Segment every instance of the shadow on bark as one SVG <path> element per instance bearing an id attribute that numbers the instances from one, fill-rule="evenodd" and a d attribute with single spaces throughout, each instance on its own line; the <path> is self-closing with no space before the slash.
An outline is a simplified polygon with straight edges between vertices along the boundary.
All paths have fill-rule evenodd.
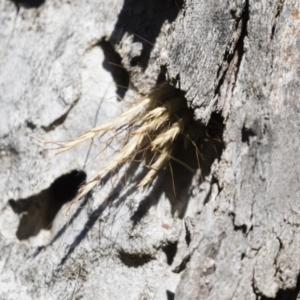
<path id="1" fill-rule="evenodd" d="M 160 1 L 162 0 L 145 1 L 125 0 L 113 32 L 111 36 L 111 41 L 115 44 L 119 44 L 125 34 L 134 35 L 133 42 L 134 43 L 138 42 L 142 44 L 142 54 L 139 59 L 135 59 L 131 61 L 131 65 L 139 65 L 145 70 L 147 67 L 151 52 L 154 45 L 163 25 L 167 21 L 170 23 L 174 21 L 184 4 L 184 0 L 168 0 Z"/>
<path id="2" fill-rule="evenodd" d="M 19 240 L 24 240 L 37 235 L 41 229 L 51 229 L 52 224 L 58 212 L 64 204 L 74 199 L 80 187 L 86 180 L 86 175 L 83 171 L 74 170 L 69 173 L 61 176 L 52 183 L 49 188 L 43 190 L 37 194 L 24 199 L 20 199 L 16 200 L 10 199 L 9 204 L 15 213 L 20 214 L 20 222 L 17 230 L 16 235 Z"/>
<path id="3" fill-rule="evenodd" d="M 273 298 L 261 297 L 261 300 L 272 300 L 270 299 L 277 300 L 295 300 L 299 299 L 298 294 L 299 296 L 300 288 L 300 273 L 298 276 L 297 283 L 294 289 L 279 290 L 275 298 Z"/>
<path id="4" fill-rule="evenodd" d="M 112 76 L 117 88 L 116 92 L 119 100 L 123 99 L 126 92 L 129 86 L 130 78 L 129 80 L 129 75 L 125 68 L 123 67 L 121 58 L 120 56 L 115 50 L 111 43 L 104 38 L 96 45 L 100 46 L 103 51 L 105 58 L 102 65 L 103 65 L 104 69 L 110 72 Z"/>
<path id="5" fill-rule="evenodd" d="M 174 300 L 175 298 L 175 293 L 172 292 L 168 290 L 166 291 L 167 299 L 168 300 Z"/>
<path id="6" fill-rule="evenodd" d="M 27 9 L 36 8 L 37 8 L 44 4 L 45 2 L 45 0 L 11 0 L 17 7 L 21 6 Z"/>
<path id="7" fill-rule="evenodd" d="M 151 207 L 157 204 L 162 194 L 164 193 L 170 202 L 172 207 L 172 215 L 178 214 L 179 218 L 183 218 L 185 214 L 188 204 L 188 200 L 191 195 L 190 189 L 192 180 L 199 169 L 198 158 L 200 163 L 201 173 L 198 184 L 200 185 L 210 173 L 211 169 L 211 166 L 215 159 L 220 159 L 222 152 L 224 148 L 224 144 L 222 139 L 224 127 L 222 115 L 214 112 L 207 126 L 200 125 L 195 122 L 192 126 L 198 126 L 198 130 L 202 132 L 202 133 L 196 145 L 201 154 L 197 159 L 195 147 L 192 143 L 185 147 L 183 139 L 177 141 L 172 155 L 177 161 L 170 159 L 170 165 L 167 169 L 161 180 L 158 180 L 157 185 L 152 189 L 147 197 L 141 201 L 138 208 L 131 218 L 134 225 L 138 224 L 140 221 L 147 213 Z M 182 162 L 192 168 L 195 172 L 192 172 L 179 162 Z M 208 197 L 206 197 L 204 202 L 208 202 Z M 213 177 L 212 183 L 216 181 Z"/>

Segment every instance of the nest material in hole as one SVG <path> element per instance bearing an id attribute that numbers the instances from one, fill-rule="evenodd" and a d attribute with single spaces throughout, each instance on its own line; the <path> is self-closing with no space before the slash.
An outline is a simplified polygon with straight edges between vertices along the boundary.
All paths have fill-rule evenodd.
<path id="1" fill-rule="evenodd" d="M 177 159 L 171 156 L 175 141 L 182 133 L 185 137 L 187 142 L 192 142 L 196 148 L 197 158 L 200 153 L 195 143 L 201 133 L 198 126 L 193 126 L 194 122 L 193 117 L 193 110 L 187 106 L 186 100 L 184 96 L 184 92 L 167 83 L 163 83 L 152 89 L 149 94 L 133 104 L 129 109 L 119 115 L 115 120 L 92 129 L 84 133 L 75 139 L 63 144 L 59 144 L 59 153 L 66 151 L 87 140 L 92 139 L 97 135 L 102 135 L 113 132 L 115 137 L 126 129 L 128 133 L 125 138 L 124 145 L 115 157 L 90 181 L 80 188 L 77 198 L 81 198 L 91 190 L 108 174 L 114 171 L 124 163 L 133 161 L 138 154 L 143 158 L 150 157 L 149 170 L 146 175 L 138 185 L 139 189 L 145 187 L 151 184 L 156 177 L 159 171 L 162 170 L 170 159 Z"/>

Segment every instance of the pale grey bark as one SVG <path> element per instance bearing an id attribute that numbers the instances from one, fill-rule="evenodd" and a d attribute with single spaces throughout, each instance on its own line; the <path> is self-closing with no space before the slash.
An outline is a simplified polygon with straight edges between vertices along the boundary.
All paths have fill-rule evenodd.
<path id="1" fill-rule="evenodd" d="M 298 277 L 300 270 L 299 189 L 299 150 L 300 2 L 296 0 L 258 1 L 247 0 L 225 1 L 135 1 L 131 0 L 97 1 L 23 1 L 16 3 L 6 0 L 0 3 L 1 30 L 0 35 L 0 250 L 0 299 L 268 299 L 297 299 L 300 288 Z M 121 146 L 117 143 L 95 158 L 100 149 L 89 143 L 55 157 L 53 151 L 44 151 L 37 138 L 54 141 L 73 138 L 90 128 L 110 120 L 126 108 L 126 103 L 117 98 L 134 99 L 164 77 L 176 83 L 186 94 L 187 101 L 195 111 L 195 118 L 201 125 L 215 124 L 218 142 L 203 142 L 201 172 L 191 152 L 182 152 L 180 156 L 197 170 L 192 174 L 180 166 L 174 168 L 175 198 L 170 171 L 163 172 L 148 191 L 136 190 L 136 178 L 140 176 L 140 169 L 133 164 L 123 177 L 131 177 L 125 183 L 120 172 L 79 203 L 65 204 L 55 218 L 50 230 L 46 227 L 61 206 L 56 199 L 69 200 L 85 175 L 71 170 L 83 170 L 89 180 Z M 125 69 L 114 67 L 111 63 L 122 64 Z M 103 140 L 97 138 L 96 145 L 103 145 Z M 121 88 L 129 84 L 129 92 Z"/>

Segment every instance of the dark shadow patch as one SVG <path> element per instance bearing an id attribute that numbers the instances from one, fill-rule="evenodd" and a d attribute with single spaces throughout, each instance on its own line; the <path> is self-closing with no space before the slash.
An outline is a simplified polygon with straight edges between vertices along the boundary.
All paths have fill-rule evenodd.
<path id="1" fill-rule="evenodd" d="M 185 240 L 188 246 L 190 245 L 192 238 L 192 233 L 189 229 L 189 227 L 188 229 L 186 224 L 185 223 L 186 231 Z"/>
<path id="2" fill-rule="evenodd" d="M 49 245 L 53 245 L 59 238 L 63 236 L 69 226 L 72 226 L 73 221 L 74 222 L 81 212 L 86 206 L 91 197 L 91 193 L 88 193 L 84 198 L 82 202 L 79 206 L 76 211 L 72 216 L 68 222 L 57 232 L 51 241 L 47 246 Z M 41 251 L 45 249 L 45 246 L 42 246 L 38 247 L 34 253 L 33 252 L 32 258 L 34 258 L 39 255 Z"/>
<path id="3" fill-rule="evenodd" d="M 10 0 L 18 7 L 20 7 L 21 6 L 27 9 L 36 8 L 37 8 L 44 4 L 45 2 L 45 0 Z"/>
<path id="4" fill-rule="evenodd" d="M 172 292 L 168 290 L 166 290 L 167 300 L 174 300 L 175 298 L 175 293 Z"/>
<path id="5" fill-rule="evenodd" d="M 218 186 L 219 194 L 221 190 L 221 188 L 219 186 L 219 184 L 217 178 L 213 176 L 210 182 L 210 187 L 208 192 L 204 200 L 204 204 L 208 203 L 208 202 L 210 199 L 212 191 L 213 184 L 217 184 Z M 220 159 L 219 157 L 218 159 Z"/>
<path id="6" fill-rule="evenodd" d="M 236 231 L 241 231 L 244 235 L 248 235 L 247 234 L 251 229 L 252 231 L 252 227 L 249 228 L 249 230 L 246 224 L 240 225 L 239 226 L 235 225 L 235 213 L 231 212 L 229 215 L 232 219 L 233 224 L 235 232 Z"/>
<path id="7" fill-rule="evenodd" d="M 129 267 L 134 267 L 136 268 L 144 265 L 151 261 L 153 258 L 152 256 L 145 254 L 141 253 L 135 254 L 128 253 L 123 251 L 119 251 L 119 257 L 123 264 Z"/>
<path id="8" fill-rule="evenodd" d="M 172 265 L 174 258 L 177 252 L 177 242 L 173 242 L 175 243 L 170 243 L 163 247 L 162 249 L 166 255 L 167 259 L 167 261 L 168 265 Z"/>
<path id="9" fill-rule="evenodd" d="M 104 38 L 97 44 L 102 48 L 105 58 L 103 62 L 103 65 L 104 69 L 110 72 L 112 76 L 117 88 L 116 92 L 118 96 L 119 99 L 123 99 L 126 92 L 129 86 L 130 79 L 128 73 L 122 64 L 122 60 L 120 56 L 115 50 L 112 44 Z"/>
<path id="10" fill-rule="evenodd" d="M 256 135 L 251 128 L 246 128 L 245 125 L 244 125 L 241 131 L 241 141 L 248 144 L 249 146 L 250 137 L 252 137 Z"/>
<path id="11" fill-rule="evenodd" d="M 276 297 L 274 298 L 270 298 L 263 296 L 259 299 L 264 300 L 295 300 L 299 299 L 298 296 L 300 293 L 300 274 L 299 274 L 295 288 L 287 289 L 286 290 L 280 289 L 277 293 Z"/>
<path id="12" fill-rule="evenodd" d="M 178 274 L 184 270 L 186 269 L 186 267 L 190 260 L 191 256 L 190 254 L 189 254 L 185 256 L 181 263 L 172 270 L 172 272 L 176 273 L 177 274 Z"/>
<path id="13" fill-rule="evenodd" d="M 111 41 L 115 44 L 119 44 L 125 34 L 132 35 L 134 36 L 133 43 L 138 42 L 142 44 L 142 55 L 139 60 L 135 62 L 145 70 L 147 67 L 151 52 L 158 36 L 165 21 L 173 22 L 184 5 L 184 0 L 167 0 L 163 1 L 159 0 L 145 1 L 125 0 L 113 32 L 111 36 Z"/>
<path id="14" fill-rule="evenodd" d="M 187 231 L 185 236 L 185 240 L 188 246 L 190 245 L 191 240 L 191 236 L 190 232 Z"/>
<path id="15" fill-rule="evenodd" d="M 102 214 L 105 210 L 113 205 L 117 207 L 125 201 L 128 196 L 132 194 L 136 191 L 136 187 L 134 186 L 130 189 L 128 191 L 125 195 L 121 196 L 119 195 L 124 188 L 124 184 L 128 178 L 126 173 L 122 177 L 115 186 L 111 194 L 105 199 L 103 201 L 89 216 L 87 221 L 84 225 L 82 230 L 76 237 L 73 242 L 70 246 L 67 253 L 62 259 L 58 267 L 59 268 L 64 265 L 65 262 L 75 249 L 87 235 L 88 233 L 93 227 L 98 219 Z M 132 164 L 127 168 L 128 174 L 134 174 L 138 167 L 138 164 Z M 109 173 L 102 179 L 101 184 L 104 185 L 109 181 L 114 174 Z M 60 231 L 60 235 L 57 235 L 53 240 L 58 239 L 61 234 L 67 228 L 66 224 Z M 89 196 L 88 194 L 85 201 L 87 201 Z M 118 170 L 115 171 L 117 174 Z M 70 219 L 72 220 L 74 216 Z"/>
<path id="16" fill-rule="evenodd" d="M 207 126 L 205 126 L 194 121 L 190 125 L 194 132 L 199 136 L 194 145 L 192 142 L 187 143 L 185 137 L 179 138 L 174 145 L 174 149 L 172 155 L 176 160 L 170 160 L 170 164 L 166 168 L 165 172 L 161 172 L 162 178 L 156 182 L 155 188 L 152 188 L 147 197 L 141 201 L 137 209 L 131 218 L 135 226 L 147 213 L 151 207 L 156 205 L 162 194 L 164 193 L 171 203 L 173 216 L 177 213 L 180 218 L 184 217 L 188 204 L 188 200 L 190 197 L 190 187 L 192 180 L 196 173 L 197 169 L 199 169 L 198 160 L 200 165 L 201 173 L 201 178 L 199 178 L 199 185 L 211 173 L 211 166 L 215 159 L 219 160 L 224 149 L 223 135 L 224 127 L 222 113 L 213 113 Z M 193 172 L 185 167 L 182 163 L 186 164 L 194 170 Z M 201 155 L 197 154 L 195 146 L 199 149 Z M 213 179 L 211 184 L 216 183 Z M 209 200 L 207 196 L 205 202 Z"/>
<path id="17" fill-rule="evenodd" d="M 32 129 L 30 130 L 35 130 L 37 126 L 32 122 L 27 120 L 26 123 L 27 128 Z"/>
<path id="18" fill-rule="evenodd" d="M 64 204 L 75 198 L 79 188 L 86 180 L 86 174 L 81 171 L 74 170 L 69 173 L 61 176 L 52 183 L 49 188 L 43 190 L 37 194 L 24 199 L 12 200 L 14 199 L 9 200 L 9 203 L 15 213 L 20 214 L 20 221 L 16 235 L 19 240 L 27 239 L 38 234 L 41 229 L 50 229 L 53 221 L 58 212 Z"/>
<path id="19" fill-rule="evenodd" d="M 160 72 L 157 78 L 156 83 L 157 85 L 162 83 L 166 81 L 167 79 L 166 74 L 167 76 L 168 70 L 167 72 L 167 67 L 166 65 L 162 65 L 161 67 L 160 65 Z"/>

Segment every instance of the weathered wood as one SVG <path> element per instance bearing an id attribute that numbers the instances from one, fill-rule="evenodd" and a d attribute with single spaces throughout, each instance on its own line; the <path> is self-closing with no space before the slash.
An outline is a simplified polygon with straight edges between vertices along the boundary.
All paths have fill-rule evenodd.
<path id="1" fill-rule="evenodd" d="M 0 250 L 0 299 L 263 299 L 296 299 L 300 289 L 298 277 L 300 271 L 299 184 L 299 96 L 300 2 L 295 0 L 259 1 L 246 0 L 230 1 L 139 1 L 128 0 L 102 1 L 27 1 L 13 2 L 7 0 L 0 2 L 0 18 L 3 28 L 0 33 L 0 164 Z M 126 103 L 117 98 L 116 94 L 128 100 L 137 97 L 133 90 L 142 93 L 164 78 L 176 83 L 185 92 L 189 105 L 195 109 L 195 119 L 214 133 L 214 140 L 202 137 L 201 173 L 197 166 L 193 146 L 187 151 L 179 145 L 175 154 L 197 170 L 193 173 L 174 163 L 174 179 L 167 168 L 149 190 L 137 191 L 136 182 L 142 170 L 134 163 L 125 173 L 117 174 L 79 203 L 65 204 L 74 187 L 66 178 L 54 181 L 73 170 L 85 171 L 89 180 L 121 146 L 121 140 L 94 159 L 100 149 L 88 144 L 57 156 L 51 151 L 44 151 L 35 138 L 62 140 L 73 138 L 90 128 L 112 119 L 126 107 Z M 62 206 L 49 231 L 44 224 L 50 206 L 51 215 Z M 127 85 L 129 77 L 131 90 L 125 93 L 119 85 Z M 102 138 L 94 141 L 99 146 L 106 144 Z M 126 177 L 134 176 L 125 182 L 122 174 Z M 115 64 L 125 67 L 122 72 Z"/>

